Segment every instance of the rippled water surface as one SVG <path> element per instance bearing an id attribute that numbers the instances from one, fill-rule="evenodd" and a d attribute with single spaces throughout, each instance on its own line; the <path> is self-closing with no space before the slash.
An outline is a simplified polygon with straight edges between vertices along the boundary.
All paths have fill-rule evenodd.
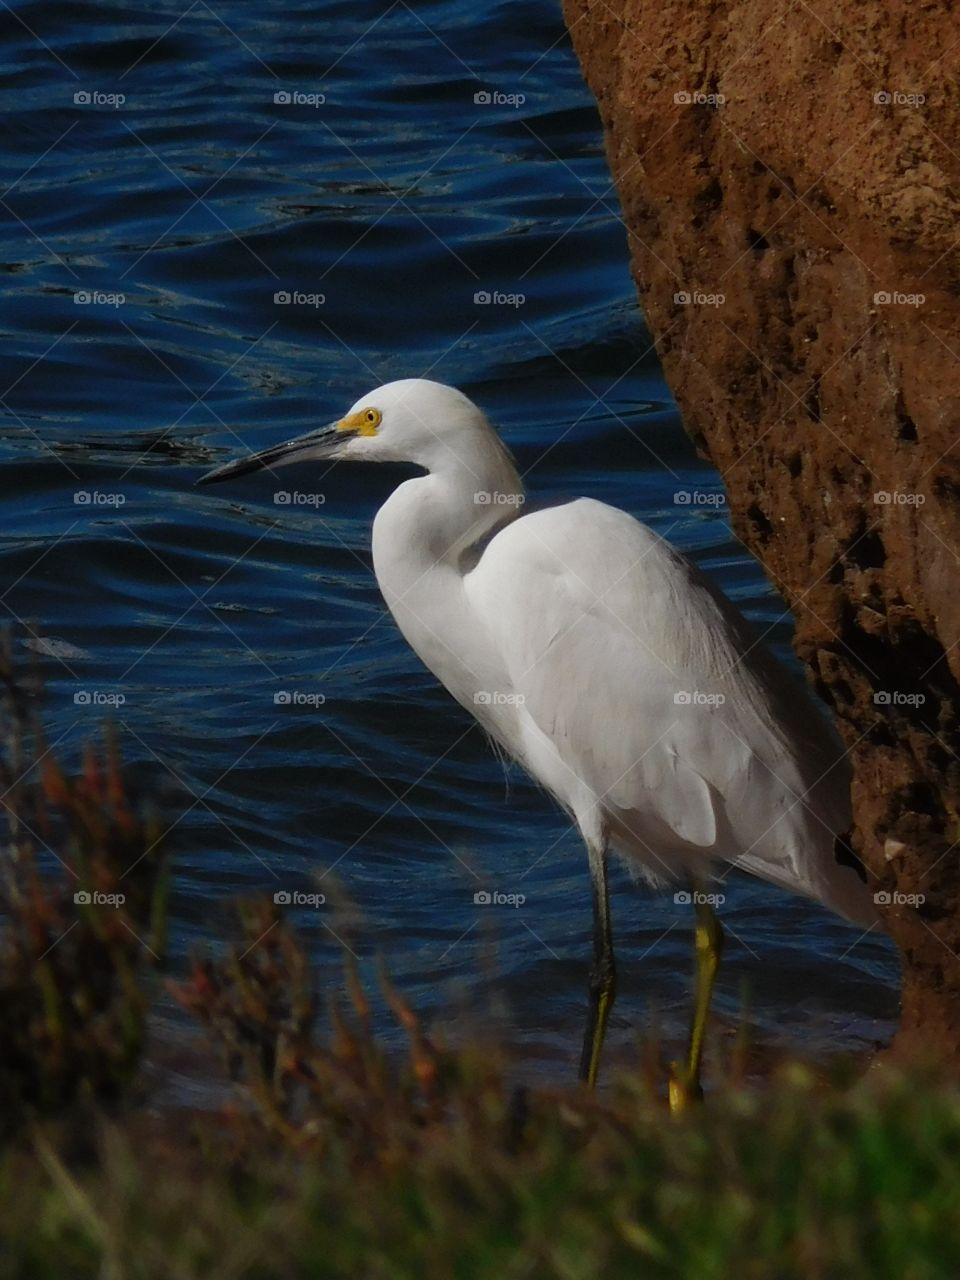
<path id="1" fill-rule="evenodd" d="M 56 643 L 44 659 L 49 733 L 69 758 L 98 728 L 105 698 L 117 694 L 126 758 L 166 795 L 178 865 L 176 961 L 217 926 L 217 906 L 240 891 L 320 890 L 354 904 L 346 916 L 306 908 L 296 916 L 322 963 L 335 961 L 340 933 L 366 963 L 379 949 L 411 996 L 452 1033 L 495 1015 L 521 1050 L 564 1071 L 575 1062 L 589 944 L 588 880 L 580 843 L 538 788 L 496 762 L 471 720 L 418 665 L 385 613 L 368 563 L 370 519 L 398 477 L 387 469 L 337 469 L 323 479 L 323 505 L 275 504 L 273 484 L 255 476 L 221 490 L 192 488 L 207 466 L 338 417 L 364 390 L 396 376 L 427 375 L 463 387 L 501 427 L 536 499 L 586 493 L 627 508 L 695 557 L 785 653 L 790 637 L 783 610 L 715 504 L 677 505 L 677 490 L 723 491 L 684 435 L 634 298 L 623 226 L 602 153 L 599 121 L 552 3 L 180 4 L 22 4 L 3 10 L 2 366 L 3 602 L 8 621 Z M 885 943 L 753 881 L 727 886 L 728 947 L 717 1003 L 735 1015 L 745 979 L 760 1035 L 802 1045 L 855 1047 L 889 1033 L 896 970 Z M 612 1036 L 622 1050 L 642 1022 L 677 1031 L 688 994 L 689 919 L 671 900 L 646 898 L 619 872 L 614 908 L 622 981 Z M 522 908 L 475 906 L 479 888 L 526 895 Z M 315 492 L 309 473 L 290 469 L 290 491 Z"/>

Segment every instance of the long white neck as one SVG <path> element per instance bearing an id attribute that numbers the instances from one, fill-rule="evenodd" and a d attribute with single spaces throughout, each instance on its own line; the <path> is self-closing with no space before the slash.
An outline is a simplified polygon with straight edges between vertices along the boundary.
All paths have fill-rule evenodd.
<path id="1" fill-rule="evenodd" d="M 407 642 L 457 699 L 469 705 L 476 691 L 496 686 L 497 673 L 490 670 L 489 647 L 478 642 L 480 621 L 470 616 L 462 588 L 464 574 L 474 566 L 487 540 L 495 531 L 518 516 L 524 499 L 523 487 L 510 456 L 493 430 L 489 428 L 461 441 L 425 475 L 401 484 L 379 511 L 373 525 L 372 548 L 375 572 L 384 598 Z"/>

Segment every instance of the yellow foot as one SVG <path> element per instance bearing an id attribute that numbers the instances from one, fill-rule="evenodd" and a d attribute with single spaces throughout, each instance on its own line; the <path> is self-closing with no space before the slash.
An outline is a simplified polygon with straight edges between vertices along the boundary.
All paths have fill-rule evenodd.
<path id="1" fill-rule="evenodd" d="M 692 1075 L 686 1064 L 676 1061 L 670 1064 L 670 1072 L 668 1080 L 668 1100 L 671 1113 L 677 1114 L 689 1108 L 690 1104 L 702 1101 L 703 1093 L 698 1079 Z"/>

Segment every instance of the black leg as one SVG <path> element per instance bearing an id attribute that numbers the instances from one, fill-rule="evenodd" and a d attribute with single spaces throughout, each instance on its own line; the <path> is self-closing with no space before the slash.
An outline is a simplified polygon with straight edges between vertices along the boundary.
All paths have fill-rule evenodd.
<path id="1" fill-rule="evenodd" d="M 592 1088 L 596 1082 L 608 1017 L 615 997 L 616 979 L 608 894 L 606 849 L 588 843 L 589 860 L 592 888 L 593 916 L 593 963 L 591 968 L 589 986 L 589 1006 L 580 1065 L 580 1078 Z"/>
<path id="2" fill-rule="evenodd" d="M 708 894 L 696 888 L 694 894 L 696 919 L 695 932 L 695 990 L 687 1062 L 672 1064 L 669 1085 L 669 1100 L 671 1111 L 680 1112 L 691 1102 L 702 1098 L 700 1076 L 705 1033 L 715 978 L 723 951 L 724 935 L 720 922 L 707 899 Z"/>

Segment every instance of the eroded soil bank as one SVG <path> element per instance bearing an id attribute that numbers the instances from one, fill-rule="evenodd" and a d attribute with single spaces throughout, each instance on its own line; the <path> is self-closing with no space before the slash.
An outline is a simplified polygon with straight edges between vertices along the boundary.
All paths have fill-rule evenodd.
<path id="1" fill-rule="evenodd" d="M 622 202 L 640 300 L 689 431 L 725 478 L 735 530 L 781 589 L 797 620 L 797 650 L 838 719 L 854 768 L 854 848 L 889 901 L 884 915 L 904 960 L 902 1049 L 960 1060 L 960 346 L 960 95 L 960 18 L 950 0 L 872 5 L 843 0 L 804 3 L 653 0 L 565 0 L 566 22 L 603 119 L 611 168 Z"/>

